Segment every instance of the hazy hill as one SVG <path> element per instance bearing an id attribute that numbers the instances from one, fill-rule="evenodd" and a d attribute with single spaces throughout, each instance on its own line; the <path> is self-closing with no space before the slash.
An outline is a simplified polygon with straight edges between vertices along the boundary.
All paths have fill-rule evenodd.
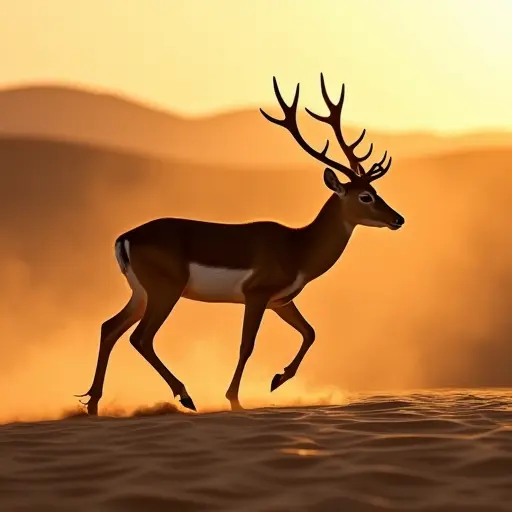
<path id="1" fill-rule="evenodd" d="M 113 258 L 113 240 L 122 231 L 156 216 L 181 216 L 233 222 L 259 218 L 276 219 L 295 226 L 311 220 L 328 196 L 318 167 L 242 171 L 161 160 L 84 145 L 4 137 L 0 142 L 0 279 L 2 286 L 0 317 L 4 337 L 0 347 L 0 385 L 10 390 L 4 399 L 3 412 L 69 404 L 73 393 L 86 390 L 96 359 L 99 324 L 122 306 L 130 294 Z M 507 199 L 512 192 L 512 176 L 502 170 L 512 168 L 512 150 L 485 150 L 403 160 L 377 185 L 382 195 L 407 218 L 406 227 L 400 232 L 359 228 L 341 261 L 328 274 L 309 286 L 297 303 L 317 330 L 318 341 L 305 363 L 295 389 L 300 398 L 300 383 L 335 385 L 343 389 L 461 385 L 512 385 L 509 368 L 512 355 L 510 341 L 512 206 Z M 205 305 L 182 301 L 158 337 L 158 352 L 187 383 L 199 401 L 207 394 L 222 397 L 238 353 L 241 313 L 239 306 Z M 168 396 L 167 389 L 124 340 L 116 349 L 105 394 L 146 401 Z M 267 314 L 246 381 L 260 383 L 287 364 L 299 345 L 297 334 Z"/>
<path id="2" fill-rule="evenodd" d="M 269 165 L 284 166 L 308 165 L 311 159 L 300 150 L 285 131 L 267 122 L 258 111 L 242 110 L 205 118 L 183 118 L 124 98 L 77 88 L 53 86 L 29 86 L 0 91 L 0 134 L 11 136 L 26 136 L 89 143 L 112 149 L 205 164 L 250 167 L 256 168 Z M 375 143 L 377 151 L 390 150 L 396 159 L 431 152 L 461 150 L 465 148 L 498 145 L 512 145 L 512 133 L 480 133 L 448 138 L 426 133 L 381 133 L 371 130 L 366 137 Z M 304 133 L 313 144 L 323 146 L 327 130 L 305 114 L 301 119 Z M 355 138 L 360 130 L 348 127 L 346 131 L 347 137 Z"/>

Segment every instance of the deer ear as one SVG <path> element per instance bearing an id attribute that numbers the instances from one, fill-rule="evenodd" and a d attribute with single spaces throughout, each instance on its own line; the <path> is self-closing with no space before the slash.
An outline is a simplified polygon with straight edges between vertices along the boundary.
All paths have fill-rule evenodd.
<path id="1" fill-rule="evenodd" d="M 328 188 L 337 194 L 342 197 L 346 194 L 346 190 L 344 186 L 340 181 L 332 169 L 326 168 L 324 172 L 324 182 Z"/>

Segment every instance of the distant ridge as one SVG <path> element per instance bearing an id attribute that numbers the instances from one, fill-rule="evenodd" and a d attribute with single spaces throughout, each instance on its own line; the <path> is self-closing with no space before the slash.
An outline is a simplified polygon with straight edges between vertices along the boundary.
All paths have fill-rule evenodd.
<path id="1" fill-rule="evenodd" d="M 207 164 L 239 167 L 284 166 L 308 165 L 312 160 L 300 150 L 286 132 L 266 122 L 257 110 L 245 109 L 201 117 L 184 117 L 127 97 L 96 89 L 50 84 L 40 84 L 14 87 L 0 90 L 0 135 L 26 137 L 86 143 L 112 149 L 145 154 L 149 156 Z M 475 147 L 512 146 L 512 132 L 487 132 L 450 136 L 418 132 L 405 133 L 381 132 L 369 130 L 366 138 L 374 142 L 377 151 L 389 150 L 396 159 L 438 152 L 454 151 Z M 303 113 L 300 120 L 304 133 L 313 144 L 321 145 L 330 132 Z M 356 137 L 360 130 L 354 127 L 346 127 L 347 137 Z"/>

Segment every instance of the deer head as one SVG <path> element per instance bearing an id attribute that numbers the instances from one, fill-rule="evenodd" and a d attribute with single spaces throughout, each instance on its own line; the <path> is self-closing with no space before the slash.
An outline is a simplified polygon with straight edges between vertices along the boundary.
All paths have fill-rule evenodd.
<path id="1" fill-rule="evenodd" d="M 318 151 L 311 147 L 302 136 L 297 125 L 297 113 L 300 84 L 297 84 L 294 98 L 290 106 L 283 99 L 275 77 L 273 77 L 273 84 L 276 97 L 284 115 L 284 119 L 280 120 L 271 116 L 261 109 L 260 110 L 264 117 L 271 122 L 288 130 L 300 147 L 310 155 L 327 166 L 324 172 L 324 181 L 327 187 L 339 196 L 344 218 L 354 225 L 362 225 L 376 227 L 387 227 L 394 230 L 399 229 L 405 222 L 404 218 L 388 205 L 377 193 L 371 183 L 386 174 L 391 165 L 392 157 L 386 163 L 387 151 L 380 161 L 373 164 L 367 172 L 361 164 L 369 158 L 373 150 L 373 144 L 371 144 L 367 153 L 362 156 L 355 155 L 354 151 L 364 138 L 366 130 L 352 143 L 348 144 L 343 137 L 341 119 L 342 110 L 345 96 L 345 87 L 343 83 L 339 100 L 336 104 L 331 100 L 327 92 L 323 75 L 321 73 L 321 92 L 329 112 L 326 116 L 317 114 L 306 108 L 307 113 L 318 121 L 329 125 L 332 129 L 339 145 L 349 162 L 348 167 L 328 157 L 329 140 L 327 140 L 323 150 Z M 333 169 L 343 174 L 349 181 L 345 183 L 340 182 Z"/>

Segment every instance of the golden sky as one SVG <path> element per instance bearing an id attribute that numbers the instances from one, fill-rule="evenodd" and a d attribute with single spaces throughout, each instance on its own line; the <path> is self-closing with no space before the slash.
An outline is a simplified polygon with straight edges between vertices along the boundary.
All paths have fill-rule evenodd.
<path id="1" fill-rule="evenodd" d="M 343 80 L 347 85 L 346 120 L 369 127 L 404 130 L 417 129 L 460 131 L 479 129 L 512 129 L 512 0 L 88 0 L 0 0 L 0 86 L 32 82 L 70 82 L 109 89 L 183 113 L 202 114 L 242 106 L 260 106 L 274 101 L 270 78 L 276 74 L 286 95 L 291 95 L 295 81 L 303 82 L 303 102 L 315 108 L 320 107 L 318 84 L 320 70 L 324 72 L 333 94 Z"/>

